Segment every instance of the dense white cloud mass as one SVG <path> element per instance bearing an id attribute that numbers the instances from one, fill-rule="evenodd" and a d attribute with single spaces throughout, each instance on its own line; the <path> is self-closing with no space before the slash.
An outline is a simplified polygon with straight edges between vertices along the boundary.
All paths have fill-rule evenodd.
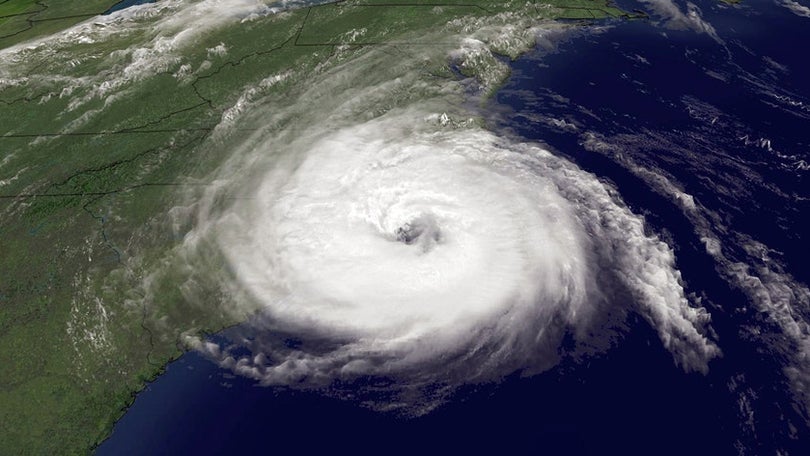
<path id="1" fill-rule="evenodd" d="M 671 249 L 654 235 L 646 235 L 643 220 L 629 211 L 605 184 L 592 175 L 538 147 L 501 138 L 476 127 L 457 128 L 419 110 L 404 110 L 328 133 L 301 136 L 287 145 L 272 139 L 251 147 L 254 167 L 268 166 L 243 197 L 222 213 L 204 215 L 207 228 L 226 257 L 235 279 L 251 298 L 233 305 L 257 306 L 260 316 L 253 319 L 240 345 L 251 353 L 238 355 L 211 344 L 197 343 L 226 366 L 268 384 L 319 383 L 365 375 L 393 376 L 406 383 L 459 383 L 490 380 L 517 370 L 534 371 L 549 367 L 558 359 L 560 339 L 566 331 L 585 338 L 593 318 L 611 309 L 635 309 L 657 329 L 662 341 L 684 369 L 703 371 L 720 350 L 701 333 L 709 314 L 687 303 Z M 303 342 L 290 347 L 287 338 Z"/>

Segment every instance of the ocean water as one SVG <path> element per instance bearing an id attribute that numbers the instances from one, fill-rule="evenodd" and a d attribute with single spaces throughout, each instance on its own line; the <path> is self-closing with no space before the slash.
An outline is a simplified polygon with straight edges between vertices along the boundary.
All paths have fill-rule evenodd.
<path id="1" fill-rule="evenodd" d="M 134 6 L 148 3 L 152 3 L 157 0 L 122 0 L 112 6 L 106 11 L 103 14 L 107 15 L 108 14 Z"/>
<path id="2" fill-rule="evenodd" d="M 728 257 L 738 261 L 755 261 L 754 240 L 768 246 L 781 275 L 790 274 L 797 282 L 810 283 L 810 262 L 806 256 L 810 208 L 806 166 L 810 156 L 810 64 L 798 43 L 810 43 L 810 21 L 775 2 L 747 1 L 737 9 L 706 1 L 698 3 L 704 19 L 716 29 L 716 36 L 645 20 L 620 21 L 541 42 L 536 51 L 512 62 L 513 74 L 488 107 L 489 125 L 496 132 L 543 144 L 616 187 L 622 199 L 673 247 L 688 292 L 695 292 L 709 310 L 723 356 L 711 362 L 708 374 L 682 372 L 662 345 L 655 331 L 639 317 L 628 316 L 626 335 L 602 355 L 577 360 L 565 359 L 552 370 L 530 378 L 512 377 L 496 384 L 471 386 L 439 409 L 417 419 L 370 411 L 353 402 L 285 388 L 264 388 L 219 368 L 195 352 L 184 355 L 140 394 L 97 453 L 103 455 L 148 454 L 208 454 L 336 451 L 357 453 L 526 451 L 547 454 L 774 454 L 777 450 L 798 455 L 810 453 L 810 428 L 783 369 L 791 365 L 784 329 L 768 321 L 706 248 L 695 220 L 652 175 L 662 176 L 701 203 L 699 214 L 718 237 Z M 755 336 L 756 327 L 773 335 L 774 343 Z M 619 2 L 627 10 L 644 5 Z"/>

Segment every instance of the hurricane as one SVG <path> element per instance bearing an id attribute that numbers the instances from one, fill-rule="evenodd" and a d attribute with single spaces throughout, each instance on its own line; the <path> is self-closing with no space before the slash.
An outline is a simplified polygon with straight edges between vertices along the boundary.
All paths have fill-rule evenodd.
<path id="1" fill-rule="evenodd" d="M 350 441 L 354 452 L 431 451 L 615 454 L 810 454 L 810 267 L 804 246 L 809 227 L 810 65 L 793 42 L 807 42 L 810 11 L 803 0 L 770 2 L 681 0 L 509 2 L 487 1 L 160 0 L 85 2 L 22 1 L 0 2 L 0 347 L 0 442 L 7 453 L 222 454 L 266 452 L 268 446 L 330 451 Z"/>
<path id="2" fill-rule="evenodd" d="M 707 372 L 710 360 L 722 355 L 711 334 L 709 311 L 687 298 L 672 248 L 631 211 L 611 185 L 540 145 L 485 129 L 475 106 L 458 100 L 485 91 L 481 83 L 446 81 L 427 92 L 422 74 L 410 70 L 392 81 L 370 79 L 366 91 L 343 90 L 360 76 L 390 63 L 384 52 L 375 51 L 324 76 L 302 93 L 290 109 L 257 100 L 248 106 L 242 124 L 230 117 L 224 120 L 237 133 L 223 133 L 219 144 L 228 144 L 234 155 L 217 172 L 216 183 L 192 206 L 196 225 L 186 237 L 184 258 L 220 258 L 225 267 L 192 284 L 217 282 L 228 291 L 223 310 L 248 317 L 222 341 L 191 338 L 189 343 L 225 367 L 267 385 L 326 387 L 383 379 L 395 399 L 368 400 L 378 408 L 431 409 L 459 386 L 496 380 L 515 373 L 530 375 L 542 372 L 572 354 L 597 353 L 620 340 L 617 327 L 629 312 L 639 315 L 653 327 L 677 364 L 688 372 Z M 463 63 L 489 51 L 483 42 L 462 38 L 441 57 Z M 384 99 L 398 100 L 384 112 L 373 116 L 363 108 Z M 313 118 L 306 128 L 285 119 Z M 389 68 L 391 72 L 414 67 L 414 61 Z M 397 95 L 422 89 L 419 99 Z M 301 106 L 320 106 L 316 111 L 301 112 Z"/>

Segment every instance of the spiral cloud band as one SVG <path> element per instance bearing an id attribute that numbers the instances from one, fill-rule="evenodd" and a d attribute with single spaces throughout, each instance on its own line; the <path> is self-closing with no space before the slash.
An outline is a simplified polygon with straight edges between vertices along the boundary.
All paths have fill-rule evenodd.
<path id="1" fill-rule="evenodd" d="M 251 323 L 252 335 L 240 341 L 252 353 L 236 355 L 214 344 L 201 344 L 225 365 L 270 385 L 370 375 L 392 376 L 419 383 L 487 380 L 519 370 L 530 371 L 546 368 L 556 361 L 563 333 L 584 334 L 594 318 L 615 308 L 634 308 L 656 327 L 664 344 L 686 370 L 702 370 L 719 349 L 701 333 L 709 314 L 687 303 L 671 249 L 655 236 L 645 234 L 643 221 L 628 210 L 607 187 L 594 176 L 536 146 L 514 142 L 475 127 L 456 128 L 436 121 L 436 117 L 412 110 L 397 112 L 292 145 L 302 160 L 277 159 L 250 191 L 253 196 L 239 200 L 215 220 L 216 239 L 237 280 L 261 311 Z M 253 152 L 269 155 L 271 144 L 263 144 Z"/>

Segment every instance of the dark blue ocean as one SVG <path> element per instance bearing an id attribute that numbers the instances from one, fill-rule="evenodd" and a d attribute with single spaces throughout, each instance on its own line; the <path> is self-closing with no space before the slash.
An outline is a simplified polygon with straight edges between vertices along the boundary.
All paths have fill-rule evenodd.
<path id="1" fill-rule="evenodd" d="M 810 455 L 810 427 L 783 373 L 788 361 L 783 352 L 775 352 L 744 328 L 758 324 L 779 339 L 781 330 L 752 309 L 744 292 L 723 278 L 690 219 L 672 199 L 628 167 L 630 162 L 661 172 L 700 202 L 725 229 L 719 231 L 729 256 L 742 262 L 752 254 L 731 231 L 743 233 L 769 247 L 782 272 L 805 284 L 810 283 L 807 236 L 810 231 L 810 187 L 807 176 L 810 159 L 810 64 L 805 46 L 810 43 L 810 20 L 775 2 L 745 0 L 737 8 L 706 0 L 696 3 L 716 35 L 663 26 L 659 20 L 622 20 L 558 37 L 512 63 L 513 75 L 488 106 L 492 130 L 543 144 L 615 186 L 624 201 L 673 247 L 686 288 L 704 298 L 724 356 L 711 362 L 708 374 L 682 372 L 662 345 L 656 332 L 640 318 L 630 316 L 623 340 L 603 354 L 578 361 L 567 359 L 542 375 L 471 387 L 425 417 L 407 418 L 367 410 L 356 404 L 312 392 L 256 386 L 255 382 L 231 375 L 192 351 L 169 365 L 165 373 L 145 388 L 98 451 L 99 455 L 278 453 L 392 453 L 677 454 L 775 454 L 777 449 L 793 455 Z M 599 153 L 588 138 L 614 147 L 611 153 Z M 621 8 L 645 10 L 645 4 L 621 1 Z"/>
<path id="2" fill-rule="evenodd" d="M 152 3 L 156 0 L 122 0 L 112 6 L 106 11 L 102 14 L 110 14 L 116 11 L 122 10 L 134 6 L 148 3 Z"/>

